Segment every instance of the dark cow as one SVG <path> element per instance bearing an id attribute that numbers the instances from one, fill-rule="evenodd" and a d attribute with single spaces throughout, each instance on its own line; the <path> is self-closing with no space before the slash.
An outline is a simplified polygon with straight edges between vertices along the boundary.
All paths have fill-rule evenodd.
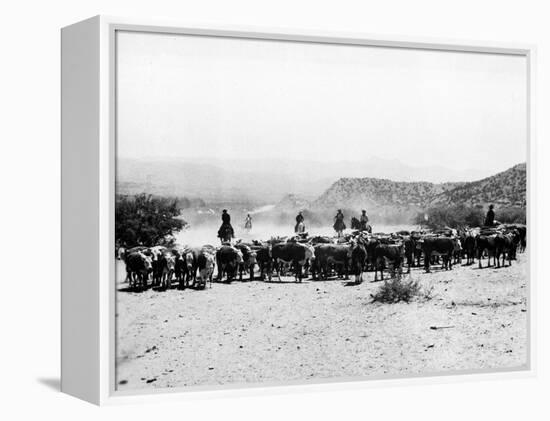
<path id="1" fill-rule="evenodd" d="M 380 241 L 376 238 L 370 238 L 365 241 L 365 246 L 367 254 L 367 270 L 371 269 L 374 270 L 376 269 L 375 248 L 380 244 Z"/>
<path id="2" fill-rule="evenodd" d="M 512 243 L 509 249 L 511 260 L 516 260 L 517 258 L 517 252 L 520 247 L 521 249 L 521 234 L 519 230 L 517 229 L 508 229 L 504 231 L 504 235 L 509 235 L 511 239 Z"/>
<path id="3" fill-rule="evenodd" d="M 516 230 L 510 230 L 510 231 L 501 233 L 497 235 L 496 239 L 497 251 L 497 259 L 498 263 L 497 266 L 500 266 L 499 261 L 502 255 L 502 266 L 506 266 L 505 265 L 506 258 L 510 267 L 511 265 L 511 261 L 516 258 L 516 253 L 520 238 L 519 232 Z"/>
<path id="4" fill-rule="evenodd" d="M 315 258 L 315 262 L 313 266 L 313 278 L 317 274 L 319 279 L 327 279 L 333 267 L 338 267 L 340 270 L 340 274 L 344 273 L 346 279 L 349 279 L 349 268 L 352 256 L 352 250 L 349 245 L 341 244 L 319 244 L 314 247 Z"/>
<path id="5" fill-rule="evenodd" d="M 359 284 L 363 281 L 362 276 L 363 272 L 366 270 L 367 258 L 367 253 L 364 241 L 360 241 L 352 242 L 351 249 L 351 272 L 356 276 L 355 283 Z"/>
<path id="6" fill-rule="evenodd" d="M 281 281 L 280 272 L 282 264 L 291 264 L 295 270 L 295 280 L 301 282 L 303 277 L 302 270 L 303 267 L 311 262 L 315 257 L 314 247 L 309 244 L 290 242 L 273 244 L 271 251 L 275 270 L 276 270 L 279 281 Z"/>
<path id="7" fill-rule="evenodd" d="M 412 236 L 405 236 L 403 239 L 404 252 L 408 269 L 408 273 L 410 274 L 411 266 L 415 267 L 415 253 L 417 249 L 417 239 Z"/>
<path id="8" fill-rule="evenodd" d="M 125 260 L 127 275 L 131 288 L 138 288 L 142 289 L 147 288 L 147 280 L 152 269 L 152 258 L 141 251 L 137 251 L 127 254 Z"/>
<path id="9" fill-rule="evenodd" d="M 481 234 L 476 237 L 476 252 L 479 263 L 479 268 L 482 268 L 482 259 L 485 252 L 487 253 L 488 259 L 487 267 L 491 267 L 491 258 L 492 256 L 495 266 L 501 264 L 498 262 L 497 264 L 497 254 L 499 254 L 499 242 L 497 239 L 498 233 L 488 235 L 486 234 Z"/>
<path id="10" fill-rule="evenodd" d="M 330 244 L 334 243 L 333 239 L 331 237 L 325 236 L 314 236 L 309 239 L 309 243 L 312 245 L 323 244 Z"/>
<path id="11" fill-rule="evenodd" d="M 249 245 L 243 243 L 235 244 L 235 248 L 241 251 L 243 259 L 243 263 L 239 266 L 239 280 L 242 281 L 243 277 L 243 272 L 246 272 L 250 274 L 250 281 L 254 280 L 254 269 L 257 262 L 257 255 L 256 251 L 252 249 Z"/>
<path id="12" fill-rule="evenodd" d="M 463 237 L 462 244 L 466 259 L 466 265 L 470 265 L 474 263 L 476 254 L 476 238 L 474 234 L 470 232 L 466 232 Z"/>
<path id="13" fill-rule="evenodd" d="M 404 246 L 401 244 L 388 244 L 378 243 L 373 248 L 373 253 L 375 276 L 374 282 L 378 280 L 377 275 L 379 270 L 381 276 L 381 280 L 383 280 L 383 269 L 388 267 L 388 264 L 393 271 L 401 271 L 405 255 L 404 250 Z"/>
<path id="14" fill-rule="evenodd" d="M 257 263 L 259 267 L 260 273 L 260 279 L 265 280 L 266 273 L 269 281 L 271 281 L 272 273 L 272 246 L 268 244 L 262 246 L 256 249 L 256 257 Z"/>
<path id="15" fill-rule="evenodd" d="M 186 249 L 177 249 L 172 251 L 175 256 L 175 266 L 174 271 L 175 277 L 178 283 L 178 288 L 182 289 L 185 287 L 185 283 L 187 276 Z"/>
<path id="16" fill-rule="evenodd" d="M 520 252 L 524 252 L 526 248 L 526 239 L 527 229 L 526 225 L 522 224 L 505 224 L 504 226 L 507 230 L 511 230 L 515 229 L 518 231 L 519 235 L 519 250 Z"/>
<path id="17" fill-rule="evenodd" d="M 224 274 L 227 275 L 227 282 L 231 282 L 235 278 L 240 265 L 243 263 L 243 258 L 242 254 L 239 250 L 232 246 L 227 245 L 223 245 L 217 250 L 216 255 L 216 262 L 218 271 L 217 278 L 218 281 L 221 282 L 223 278 Z"/>
<path id="18" fill-rule="evenodd" d="M 446 270 L 452 270 L 453 258 L 455 252 L 460 250 L 461 248 L 460 240 L 456 237 L 434 236 L 426 236 L 421 242 L 421 246 L 424 257 L 424 264 L 425 270 L 428 274 L 430 271 L 430 265 L 432 256 L 441 256 L 442 260 L 442 267 Z"/>

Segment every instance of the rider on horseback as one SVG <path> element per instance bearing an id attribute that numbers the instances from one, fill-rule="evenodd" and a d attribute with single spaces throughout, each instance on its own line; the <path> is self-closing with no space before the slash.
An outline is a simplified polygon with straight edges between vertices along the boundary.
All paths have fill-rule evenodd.
<path id="1" fill-rule="evenodd" d="M 249 231 L 252 229 L 252 219 L 250 215 L 251 214 L 247 214 L 247 216 L 245 220 L 245 228 L 248 232 Z"/>
<path id="2" fill-rule="evenodd" d="M 234 236 L 234 231 L 231 225 L 230 220 L 231 218 L 226 209 L 225 208 L 222 212 L 222 224 L 219 230 L 218 231 L 218 236 L 223 244 L 224 241 L 231 241 L 231 240 Z"/>
<path id="3" fill-rule="evenodd" d="M 360 217 L 360 226 L 361 226 L 360 230 L 363 231 L 367 231 L 368 223 L 369 219 L 366 213 L 366 210 L 362 210 L 362 213 Z"/>
<path id="4" fill-rule="evenodd" d="M 299 211 L 298 215 L 296 217 L 295 233 L 301 233 L 305 232 L 304 215 L 303 217 L 302 211 Z"/>
<path id="5" fill-rule="evenodd" d="M 342 233 L 346 228 L 346 226 L 344 222 L 344 216 L 341 209 L 338 209 L 336 216 L 334 218 L 335 221 L 333 227 L 334 229 L 337 233 L 338 237 L 342 237 Z"/>

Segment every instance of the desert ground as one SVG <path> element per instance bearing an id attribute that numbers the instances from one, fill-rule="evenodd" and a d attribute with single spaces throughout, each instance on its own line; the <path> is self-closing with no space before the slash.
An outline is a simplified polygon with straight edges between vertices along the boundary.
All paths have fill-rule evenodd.
<path id="1" fill-rule="evenodd" d="M 461 370 L 514 369 L 527 365 L 527 254 L 520 254 L 512 266 L 498 269 L 456 265 L 452 271 L 434 270 L 430 275 L 415 267 L 409 276 L 419 280 L 425 291 L 431 290 L 431 299 L 419 298 L 409 303 L 387 304 L 373 303 L 371 295 L 381 287 L 381 282 L 373 282 L 373 272 L 365 273 L 362 285 L 349 286 L 344 279 L 295 283 L 293 277 L 284 277 L 282 282 L 234 282 L 230 284 L 214 283 L 205 290 L 184 290 L 127 292 L 123 283 L 118 283 L 117 302 L 117 390 L 196 386 L 235 385 L 335 379 L 432 374 Z M 124 263 L 117 262 L 117 279 L 124 280 Z"/>

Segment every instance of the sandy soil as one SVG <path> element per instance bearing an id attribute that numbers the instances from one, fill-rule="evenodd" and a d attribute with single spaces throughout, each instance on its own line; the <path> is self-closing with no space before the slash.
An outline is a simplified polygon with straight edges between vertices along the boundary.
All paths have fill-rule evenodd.
<path id="1" fill-rule="evenodd" d="M 427 288 L 433 287 L 434 298 L 410 303 L 388 304 L 372 303 L 371 296 L 382 284 L 373 282 L 373 273 L 365 274 L 365 282 L 357 286 L 346 286 L 343 280 L 293 282 L 293 278 L 283 278 L 283 282 L 234 282 L 230 285 L 214 283 L 212 289 L 159 292 L 151 290 L 141 293 L 119 291 L 117 310 L 117 386 L 119 390 L 172 387 L 299 381 L 392 375 L 427 374 L 452 370 L 475 370 L 523 367 L 527 361 L 527 255 L 519 255 L 511 267 L 479 270 L 476 266 L 457 266 L 451 271 L 438 271 L 428 274 L 414 268 L 411 276 Z"/>

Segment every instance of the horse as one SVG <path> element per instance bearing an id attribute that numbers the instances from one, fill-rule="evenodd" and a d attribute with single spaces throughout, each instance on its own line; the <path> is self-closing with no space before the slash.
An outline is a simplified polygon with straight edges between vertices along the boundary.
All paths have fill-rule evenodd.
<path id="1" fill-rule="evenodd" d="M 230 243 L 232 238 L 233 238 L 234 234 L 232 227 L 228 224 L 224 224 L 219 230 L 218 232 L 218 236 L 220 239 L 222 244 L 225 243 Z"/>
<path id="2" fill-rule="evenodd" d="M 363 224 L 358 218 L 352 216 L 351 221 L 351 229 L 354 230 L 365 231 L 368 233 L 372 233 L 372 226 L 367 223 Z"/>
<path id="3" fill-rule="evenodd" d="M 303 221 L 298 223 L 297 223 L 295 227 L 295 233 L 297 234 L 301 234 L 305 233 L 306 229 L 304 222 Z"/>

